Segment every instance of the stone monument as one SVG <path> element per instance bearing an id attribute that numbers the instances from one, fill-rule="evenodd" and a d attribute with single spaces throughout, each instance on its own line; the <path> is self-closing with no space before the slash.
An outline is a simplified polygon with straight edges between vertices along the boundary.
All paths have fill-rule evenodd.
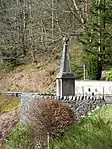
<path id="1" fill-rule="evenodd" d="M 69 54 L 68 49 L 68 41 L 69 41 L 68 37 L 64 37 L 63 40 L 63 49 L 62 58 L 61 62 L 60 71 L 57 76 L 56 79 L 56 94 L 58 97 L 69 96 L 75 96 L 75 76 L 72 71 L 71 67 Z"/>

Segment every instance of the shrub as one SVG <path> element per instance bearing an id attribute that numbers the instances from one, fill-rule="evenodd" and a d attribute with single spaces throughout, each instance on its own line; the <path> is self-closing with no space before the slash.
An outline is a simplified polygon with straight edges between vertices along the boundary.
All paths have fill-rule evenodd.
<path id="1" fill-rule="evenodd" d="M 108 74 L 106 79 L 109 81 L 112 81 L 112 67 L 109 73 L 110 74 Z"/>
<path id="2" fill-rule="evenodd" d="M 6 72 L 4 73 L 12 71 L 14 69 L 14 65 L 8 62 L 0 62 L 0 71 L 2 72 Z"/>
<path id="3" fill-rule="evenodd" d="M 90 80 L 100 80 L 101 77 L 102 67 L 101 61 L 99 61 L 99 57 L 91 55 L 88 57 L 88 69 L 87 67 L 88 75 Z"/>
<path id="4" fill-rule="evenodd" d="M 30 120 L 31 124 L 29 126 L 29 132 L 32 139 L 33 137 L 33 141 L 37 143 L 37 142 L 44 146 L 42 147 L 43 149 L 47 138 L 47 134 L 49 133 L 49 136 L 52 137 L 61 132 L 65 132 L 64 131 L 67 125 L 71 124 L 75 119 L 74 113 L 73 112 L 68 105 L 61 102 L 57 100 L 49 99 L 43 99 L 39 101 L 34 105 L 33 105 L 29 108 L 28 115 L 28 119 Z"/>

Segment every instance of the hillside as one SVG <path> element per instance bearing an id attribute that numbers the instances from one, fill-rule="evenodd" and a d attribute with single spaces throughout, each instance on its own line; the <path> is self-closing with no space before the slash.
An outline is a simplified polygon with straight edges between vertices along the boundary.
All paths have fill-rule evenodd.
<path id="1" fill-rule="evenodd" d="M 1 70 L 0 75 L 0 91 L 20 91 L 43 92 L 55 92 L 55 80 L 56 76 L 59 71 L 60 64 L 62 55 L 62 49 L 53 55 L 48 57 L 47 55 L 40 58 L 37 62 L 38 63 L 29 63 L 27 62 L 26 64 L 18 66 L 15 67 L 13 71 L 10 71 L 8 70 L 8 72 L 4 70 L 3 73 Z M 77 44 L 73 45 L 75 46 L 71 45 L 73 46 L 68 48 L 70 48 L 69 52 L 70 52 L 72 68 L 75 73 L 78 77 L 82 77 L 83 73 L 83 69 L 82 65 L 84 64 L 85 59 L 85 55 L 83 51 L 78 47 L 81 47 Z M 4 66 L 2 69 L 5 69 Z M 1 68 L 1 65 L 0 67 Z"/>
<path id="2" fill-rule="evenodd" d="M 53 92 L 55 88 L 55 78 L 58 65 L 56 60 L 55 63 L 43 63 L 35 64 L 23 65 L 16 68 L 12 71 L 6 74 L 7 73 L 2 74 L 0 77 L 1 77 L 0 82 L 0 91 L 24 91 L 47 92 Z"/>

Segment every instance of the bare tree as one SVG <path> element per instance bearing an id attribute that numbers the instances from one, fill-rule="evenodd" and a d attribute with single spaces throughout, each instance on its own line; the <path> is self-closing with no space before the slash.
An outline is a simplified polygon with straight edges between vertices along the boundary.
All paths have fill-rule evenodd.
<path id="1" fill-rule="evenodd" d="M 0 52 L 2 56 L 9 58 L 13 61 L 17 61 L 18 63 L 22 58 L 23 62 L 26 57 L 28 61 L 30 59 L 31 62 L 35 62 L 40 56 L 40 55 L 47 54 L 52 54 L 56 52 L 58 47 L 62 46 L 60 45 L 62 37 L 66 35 L 75 37 L 79 32 L 83 32 L 83 29 L 88 19 L 88 11 L 91 1 L 87 0 L 78 1 L 78 0 L 69 0 L 64 1 L 52 0 L 17 0 L 10 0 L 10 2 L 6 0 L 0 0 L 0 6 L 1 10 L 0 15 L 1 18 L 0 23 Z"/>

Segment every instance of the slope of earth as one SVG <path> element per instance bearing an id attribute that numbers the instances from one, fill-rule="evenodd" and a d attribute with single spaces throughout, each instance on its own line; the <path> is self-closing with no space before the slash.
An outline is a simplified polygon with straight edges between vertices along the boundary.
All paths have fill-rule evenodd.
<path id="1" fill-rule="evenodd" d="M 0 132 L 2 132 L 2 137 L 0 139 L 0 149 L 4 148 L 5 139 L 14 129 L 18 123 L 19 121 L 19 111 L 18 110 L 14 110 L 6 113 L 2 113 L 4 114 L 0 115 Z"/>
<path id="2" fill-rule="evenodd" d="M 18 124 L 19 120 L 20 99 L 17 97 L 5 95 L 0 95 L 0 131 L 2 134 L 1 138 L 0 139 L 0 145 L 1 145 L 3 146 L 4 142 L 4 140 L 13 130 L 16 126 Z M 0 147 L 0 149 L 1 149 L 1 146 Z"/>
<path id="3" fill-rule="evenodd" d="M 28 92 L 26 91 L 37 92 L 53 92 L 55 88 L 55 79 L 57 72 L 58 61 L 55 61 L 55 63 L 43 62 L 45 63 L 40 62 L 36 64 L 31 64 L 20 66 L 19 66 L 12 71 L 6 74 L 7 73 L 0 75 L 0 91 L 19 91 L 19 92 L 23 91 Z"/>
<path id="4" fill-rule="evenodd" d="M 0 117 L 0 128 L 6 133 L 3 135 L 7 136 L 5 135 L 9 134 L 18 122 L 19 120 L 19 111 L 18 110 L 14 110 L 6 113 L 3 113 Z"/>
<path id="5" fill-rule="evenodd" d="M 26 91 L 37 92 L 55 92 L 55 80 L 56 76 L 59 71 L 59 68 L 62 55 L 62 52 L 58 51 L 54 55 L 47 57 L 49 56 L 44 56 L 35 64 L 29 64 L 16 67 L 14 70 L 8 73 L 3 73 L 2 75 L 0 71 L 0 91 L 23 91 L 28 92 Z M 76 46 L 73 46 L 69 49 L 73 49 L 71 51 L 69 50 L 71 54 L 71 58 L 72 62 L 71 61 L 73 71 L 76 73 L 78 72 L 78 74 L 83 71 L 82 65 L 84 64 L 85 56 L 85 55 L 79 47 L 79 45 L 74 45 Z"/>
<path id="6" fill-rule="evenodd" d="M 18 122 L 19 118 L 20 101 L 20 99 L 16 97 L 5 95 L 0 95 L 0 132 L 1 130 L 4 134 L 5 137 L 11 130 L 12 132 L 12 130 Z"/>

